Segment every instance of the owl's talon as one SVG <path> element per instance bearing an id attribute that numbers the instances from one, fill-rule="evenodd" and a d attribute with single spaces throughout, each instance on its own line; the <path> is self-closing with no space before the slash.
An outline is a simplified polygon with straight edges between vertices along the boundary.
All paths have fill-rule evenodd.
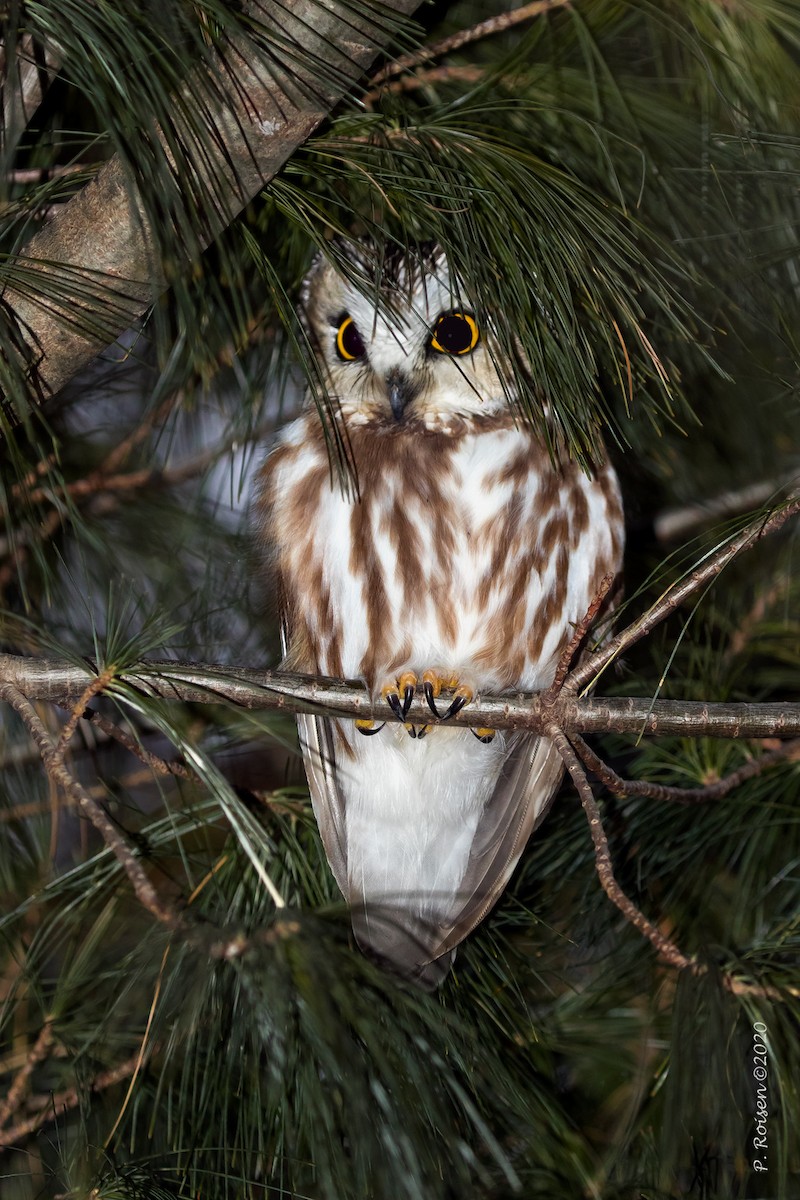
<path id="1" fill-rule="evenodd" d="M 417 727 L 416 734 L 417 740 L 420 740 L 427 736 L 433 727 L 431 724 L 426 724 L 425 726 Z"/>
<path id="2" fill-rule="evenodd" d="M 441 715 L 436 706 L 434 700 L 434 689 L 432 684 L 430 681 L 426 680 L 423 685 L 424 694 L 427 702 L 430 709 L 437 719 L 441 719 Z"/>
<path id="3" fill-rule="evenodd" d="M 404 727 L 406 731 L 411 738 L 416 738 L 420 736 L 416 728 L 413 724 L 409 723 L 404 723 Z"/>
<path id="4" fill-rule="evenodd" d="M 382 697 L 388 704 L 399 721 L 403 724 L 414 699 L 417 681 L 415 673 L 407 670 L 397 679 L 385 685 L 381 690 Z"/>
<path id="5" fill-rule="evenodd" d="M 481 742 L 484 744 L 488 744 L 492 742 L 497 732 L 493 729 L 482 727 L 471 728 L 472 734 Z"/>
<path id="6" fill-rule="evenodd" d="M 415 694 L 417 683 L 417 678 L 413 671 L 406 671 L 402 673 L 397 681 L 398 692 L 402 691 L 403 695 L 402 710 L 403 718 L 406 717 L 413 701 Z"/>
<path id="7" fill-rule="evenodd" d="M 474 696 L 473 690 L 468 685 L 460 684 L 457 678 L 442 677 L 434 670 L 427 670 L 423 676 L 423 690 L 429 708 L 439 721 L 447 721 L 457 714 Z M 455 694 L 451 703 L 444 713 L 439 712 L 434 700 L 440 695 L 442 688 L 455 688 Z"/>
<path id="8" fill-rule="evenodd" d="M 448 720 L 457 714 L 468 702 L 471 696 L 457 694 L 454 698 L 449 707 L 441 718 L 442 722 Z"/>
<path id="9" fill-rule="evenodd" d="M 373 736 L 378 733 L 383 729 L 385 722 L 381 722 L 381 724 L 376 725 L 375 721 L 368 719 L 356 720 L 355 724 L 358 731 L 365 736 Z"/>

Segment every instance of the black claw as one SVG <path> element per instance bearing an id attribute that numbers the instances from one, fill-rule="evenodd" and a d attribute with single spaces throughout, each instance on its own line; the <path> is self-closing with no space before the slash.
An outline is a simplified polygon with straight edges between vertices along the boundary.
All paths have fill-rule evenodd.
<path id="1" fill-rule="evenodd" d="M 427 736 L 428 730 L 428 726 L 418 727 L 416 734 L 417 740 L 421 740 Z"/>
<path id="2" fill-rule="evenodd" d="M 408 733 L 411 738 L 417 738 L 418 734 L 416 728 L 412 725 L 407 725 L 406 728 Z"/>
<path id="3" fill-rule="evenodd" d="M 444 722 L 457 714 L 467 703 L 467 698 L 464 696 L 456 696 L 445 713 L 441 718 Z"/>
<path id="4" fill-rule="evenodd" d="M 487 735 L 480 735 L 473 729 L 469 730 L 481 743 L 486 744 L 490 744 L 494 739 L 495 734 L 494 733 Z"/>
<path id="5" fill-rule="evenodd" d="M 435 705 L 433 693 L 433 685 L 427 681 L 424 684 L 424 694 L 429 707 L 437 719 L 441 719 L 441 715 Z"/>
<path id="6" fill-rule="evenodd" d="M 397 693 L 388 693 L 386 697 L 387 702 L 399 721 L 404 722 L 406 713 L 401 704 L 399 696 Z"/>
<path id="7" fill-rule="evenodd" d="M 414 698 L 415 692 L 415 688 L 410 685 L 407 685 L 404 690 L 404 696 L 402 708 L 402 712 L 403 718 L 405 718 L 410 708 Z"/>
<path id="8" fill-rule="evenodd" d="M 356 726 L 359 732 L 360 733 L 365 736 L 373 736 L 381 731 L 386 722 L 382 722 L 381 724 L 372 728 L 368 728 L 358 725 Z"/>

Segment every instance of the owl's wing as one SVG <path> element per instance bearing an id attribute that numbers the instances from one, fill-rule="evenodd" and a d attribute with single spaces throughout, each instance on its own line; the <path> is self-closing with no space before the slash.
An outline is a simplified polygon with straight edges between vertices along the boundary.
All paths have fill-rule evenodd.
<path id="1" fill-rule="evenodd" d="M 343 896 L 348 896 L 346 838 L 343 796 L 337 782 L 336 757 L 336 736 L 333 721 L 310 714 L 297 714 L 299 739 L 315 817 L 331 869 Z"/>
<path id="2" fill-rule="evenodd" d="M 314 812 L 331 869 L 345 898 L 351 903 L 353 928 L 360 945 L 424 987 L 433 988 L 442 981 L 452 962 L 456 947 L 498 901 L 531 835 L 546 814 L 558 788 L 563 772 L 563 763 L 550 742 L 535 735 L 516 733 L 509 736 L 501 775 L 480 816 L 473 838 L 464 876 L 447 912 L 438 914 L 435 922 L 422 913 L 411 895 L 407 905 L 373 906 L 352 895 L 349 883 L 345 821 L 345 798 L 338 782 L 345 745 L 332 720 L 312 715 L 298 715 L 298 727 Z"/>
<path id="3" fill-rule="evenodd" d="M 547 814 L 558 790 L 564 771 L 563 761 L 549 739 L 532 734 L 516 733 L 509 736 L 507 753 L 498 782 L 480 817 L 471 847 L 467 868 L 453 906 L 446 921 L 441 924 L 441 943 L 435 951 L 435 957 L 448 954 L 470 933 L 500 898 L 532 834 Z"/>

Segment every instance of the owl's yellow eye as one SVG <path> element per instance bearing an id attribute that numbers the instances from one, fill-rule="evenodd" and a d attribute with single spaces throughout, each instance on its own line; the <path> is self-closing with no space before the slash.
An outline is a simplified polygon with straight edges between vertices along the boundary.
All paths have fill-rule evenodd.
<path id="1" fill-rule="evenodd" d="M 433 331 L 430 346 L 435 351 L 452 355 L 463 355 L 473 351 L 478 342 L 480 334 L 476 321 L 470 314 L 456 311 L 444 314 L 438 319 Z"/>
<path id="2" fill-rule="evenodd" d="M 352 361 L 361 357 L 365 354 L 364 344 L 351 316 L 347 315 L 340 320 L 336 335 L 336 349 L 340 358 L 346 361 Z"/>

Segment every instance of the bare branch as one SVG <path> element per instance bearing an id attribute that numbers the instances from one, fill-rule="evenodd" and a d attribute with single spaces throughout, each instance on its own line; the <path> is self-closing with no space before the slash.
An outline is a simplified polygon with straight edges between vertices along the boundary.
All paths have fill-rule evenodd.
<path id="1" fill-rule="evenodd" d="M 169 762 L 146 750 L 140 743 L 107 717 L 93 709 L 86 709 L 82 714 L 83 718 L 99 728 L 105 734 L 116 741 L 148 767 L 156 774 L 163 776 L 174 776 L 186 779 L 195 778 L 194 773 L 182 762 Z"/>
<path id="2" fill-rule="evenodd" d="M 567 769 L 578 792 L 588 820 L 595 851 L 596 871 L 602 887 L 610 899 L 630 923 L 652 943 L 662 959 L 679 970 L 687 970 L 697 977 L 707 973 L 709 966 L 693 957 L 688 957 L 647 918 L 621 889 L 615 877 L 610 852 L 599 809 L 586 774 L 569 740 L 557 725 L 552 724 L 543 731 L 553 742 Z M 787 987 L 783 989 L 738 978 L 729 971 L 722 971 L 721 978 L 722 986 L 733 995 L 751 996 L 783 1002 L 798 995 L 797 989 Z"/>
<path id="3" fill-rule="evenodd" d="M 44 1125 L 78 1106 L 84 1094 L 83 1090 L 73 1087 L 58 1093 L 31 1098 L 30 1107 L 37 1106 L 40 1110 L 0 1134 L 0 1149 L 14 1145 L 36 1131 Z M 139 1051 L 116 1067 L 100 1073 L 93 1080 L 91 1086 L 92 1092 L 101 1092 L 130 1077 L 137 1068 Z"/>
<path id="4" fill-rule="evenodd" d="M 68 770 L 64 760 L 64 747 L 56 745 L 28 699 L 12 683 L 0 682 L 0 697 L 12 706 L 24 722 L 39 749 L 44 766 L 50 778 L 69 795 L 92 822 L 125 871 L 140 902 L 158 920 L 173 930 L 183 929 L 185 923 L 183 917 L 162 899 L 149 878 L 136 852 L 118 826 L 114 824 L 105 811 L 81 786 Z"/>
<path id="5" fill-rule="evenodd" d="M 114 677 L 113 668 L 107 668 L 89 682 L 73 706 L 69 719 L 62 728 L 56 748 L 57 754 L 62 755 L 85 711 L 91 699 L 106 689 Z"/>
<path id="6" fill-rule="evenodd" d="M 786 761 L 792 761 L 800 757 L 800 740 L 788 741 L 774 750 L 752 759 L 726 776 L 704 786 L 693 788 L 685 788 L 662 785 L 654 782 L 623 779 L 596 754 L 579 735 L 573 734 L 570 739 L 575 750 L 586 765 L 612 793 L 622 796 L 638 796 L 688 805 L 710 802 L 724 797 L 747 780 L 758 776 L 771 767 Z"/>
<path id="7" fill-rule="evenodd" d="M 28 1086 L 31 1074 L 35 1068 L 48 1054 L 54 1039 L 54 1030 L 51 1021 L 46 1020 L 34 1044 L 27 1055 L 23 1064 L 14 1079 L 5 1100 L 0 1103 L 0 1127 L 4 1125 L 10 1116 L 19 1108 Z"/>
<path id="8" fill-rule="evenodd" d="M 654 530 L 657 540 L 663 543 L 685 538 L 698 528 L 710 523 L 732 517 L 769 503 L 785 488 L 796 480 L 796 473 L 786 477 L 754 483 L 740 489 L 723 493 L 710 499 L 663 511 L 657 515 L 654 521 Z"/>
<path id="9" fill-rule="evenodd" d="M 543 698 L 546 703 L 554 704 L 560 695 L 571 665 L 582 643 L 586 637 L 614 582 L 614 575 L 608 574 L 601 580 L 598 591 L 584 615 L 575 627 L 572 638 L 560 656 L 553 679 Z"/>
<path id="10" fill-rule="evenodd" d="M 555 704 L 548 704 L 538 693 L 517 693 L 505 696 L 479 696 L 448 723 L 452 726 L 524 729 L 540 733 L 554 720 L 568 733 L 611 733 L 696 737 L 749 738 L 800 736 L 800 704 L 725 704 L 641 698 L 577 698 L 562 694 Z M 228 702 L 248 710 L 281 710 L 287 712 L 323 712 L 327 715 L 355 719 L 380 719 L 385 715 L 380 702 L 374 704 L 362 682 L 274 671 L 161 661 L 140 663 L 134 668 L 119 672 L 115 679 L 148 696 L 200 704 Z M 71 706 L 95 673 L 88 667 L 64 660 L 39 659 L 0 654 L 0 680 L 6 680 L 28 697 Z M 430 724 L 430 712 L 419 696 L 405 719 L 414 724 Z"/>
<path id="11" fill-rule="evenodd" d="M 623 892 L 615 878 L 610 853 L 599 810 L 584 770 L 563 731 L 552 723 L 545 731 L 546 736 L 552 740 L 567 769 L 578 792 L 588 820 L 595 851 L 596 870 L 601 885 L 608 896 L 629 922 L 651 941 L 661 957 L 671 965 L 681 970 L 688 969 L 694 974 L 703 973 L 706 968 L 695 960 L 686 957 L 672 941 L 664 936 L 644 915 Z"/>
<path id="12" fill-rule="evenodd" d="M 372 107 L 383 94 L 403 94 L 438 84 L 456 82 L 470 84 L 478 83 L 487 75 L 487 69 L 481 66 L 469 65 L 451 66 L 447 65 L 428 68 L 390 81 L 365 93 L 363 100 L 368 107 Z M 514 77 L 505 77 L 503 81 L 504 86 L 509 89 L 514 88 Z"/>

